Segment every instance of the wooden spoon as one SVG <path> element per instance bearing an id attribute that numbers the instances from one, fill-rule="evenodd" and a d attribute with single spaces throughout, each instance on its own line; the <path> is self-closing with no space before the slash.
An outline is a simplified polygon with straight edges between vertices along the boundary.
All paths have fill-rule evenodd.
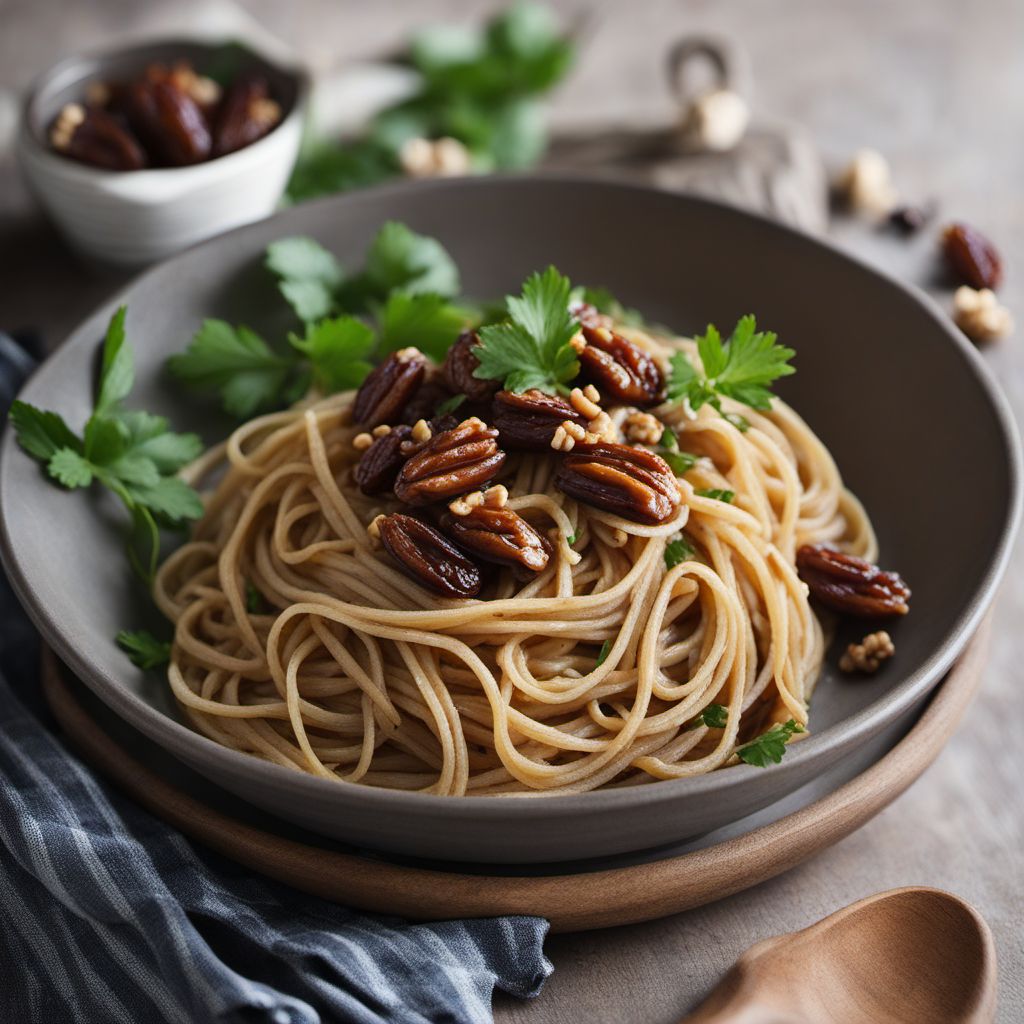
<path id="1" fill-rule="evenodd" d="M 876 1024 L 987 1024 L 993 1020 L 995 1004 L 996 955 L 990 930 L 981 916 L 960 898 L 934 888 L 910 887 L 883 892 L 850 905 L 802 931 L 764 940 L 747 950 L 707 1000 L 680 1024 Z"/>

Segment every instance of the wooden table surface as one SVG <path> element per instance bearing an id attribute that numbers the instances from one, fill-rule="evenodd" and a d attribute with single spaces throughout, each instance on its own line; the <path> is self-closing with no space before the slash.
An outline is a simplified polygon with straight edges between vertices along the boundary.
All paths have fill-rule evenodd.
<path id="1" fill-rule="evenodd" d="M 904 0 L 899 4 L 876 0 L 785 0 L 712 3 L 707 0 L 586 3 L 558 2 L 568 17 L 586 9 L 593 20 L 578 66 L 556 100 L 556 122 L 577 126 L 615 120 L 656 122 L 672 115 L 661 72 L 664 46 L 679 33 L 708 30 L 739 37 L 751 52 L 757 88 L 755 117 L 797 121 L 810 128 L 827 160 L 836 165 L 859 146 L 872 145 L 890 157 L 898 184 L 910 199 L 937 197 L 944 215 L 975 223 L 997 240 L 1009 269 L 1003 297 L 1022 323 L 1018 337 L 985 352 L 1010 398 L 1019 421 L 1024 419 L 1024 5 L 1016 0 Z M 546 948 L 557 969 L 538 999 L 529 1004 L 498 997 L 495 1016 L 500 1022 L 672 1022 L 702 997 L 746 947 L 759 939 L 804 926 L 866 894 L 901 885 L 924 884 L 952 890 L 978 906 L 994 930 L 1000 959 L 999 1022 L 1024 1021 L 1024 810 L 1020 764 L 1024 717 L 1020 639 L 1024 608 L 1024 555 L 1019 544 L 998 604 L 989 679 L 959 733 L 920 782 L 863 830 L 781 878 L 709 907 L 646 925 L 550 939 Z M 120 280 L 97 274 L 70 257 L 36 213 L 7 160 L 0 157 L 0 327 L 34 325 L 53 345 Z M 412 26 L 444 18 L 477 17 L 495 5 L 449 0 L 362 3 L 327 0 L 246 0 L 243 6 L 321 70 L 395 47 Z M 125 0 L 97 0 L 85 6 L 33 0 L 0 0 L 0 155 L 12 122 L 13 96 L 37 70 L 63 55 L 136 27 L 141 6 Z M 933 238 L 905 243 L 847 221 L 832 227 L 841 244 L 921 285 L 932 278 Z M 165 24 L 188 25 L 188 3 L 145 15 Z M 950 524 L 951 543 L 968 524 Z"/>

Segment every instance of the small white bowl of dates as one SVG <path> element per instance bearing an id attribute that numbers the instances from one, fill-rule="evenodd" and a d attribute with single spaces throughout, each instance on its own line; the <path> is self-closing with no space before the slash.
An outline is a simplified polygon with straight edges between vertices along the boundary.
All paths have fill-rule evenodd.
<path id="1" fill-rule="evenodd" d="M 170 40 L 66 59 L 38 78 L 24 100 L 17 152 L 30 189 L 72 245 L 86 255 L 118 266 L 139 266 L 158 260 L 208 237 L 269 215 L 279 202 L 299 151 L 309 78 L 303 70 L 273 62 L 243 44 Z"/>

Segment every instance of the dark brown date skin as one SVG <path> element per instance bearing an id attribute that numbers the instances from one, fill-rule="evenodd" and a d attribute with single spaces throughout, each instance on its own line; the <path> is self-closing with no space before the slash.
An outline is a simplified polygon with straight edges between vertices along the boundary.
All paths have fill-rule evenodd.
<path id="1" fill-rule="evenodd" d="M 454 498 L 479 488 L 492 480 L 505 462 L 505 453 L 497 446 L 498 431 L 486 426 L 480 419 L 473 417 L 463 421 L 453 429 L 436 434 L 404 464 L 397 478 L 394 489 L 396 496 L 406 504 L 420 506 Z"/>
<path id="2" fill-rule="evenodd" d="M 521 567 L 538 573 L 547 566 L 550 556 L 550 545 L 533 528 L 528 522 L 511 509 L 476 506 L 465 516 L 446 514 L 440 522 L 444 531 L 468 551 L 486 561 L 501 565 Z"/>
<path id="3" fill-rule="evenodd" d="M 405 410 L 419 389 L 425 376 L 427 361 L 421 353 L 411 349 L 393 353 L 367 376 L 357 393 L 353 409 L 354 418 L 357 423 L 370 428 L 383 424 L 394 424 L 400 421 Z"/>
<path id="4" fill-rule="evenodd" d="M 443 596 L 467 598 L 478 594 L 482 583 L 480 569 L 455 544 L 433 527 L 409 515 L 397 513 L 387 516 L 379 522 L 380 538 L 384 547 L 407 576 L 421 585 Z"/>
<path id="5" fill-rule="evenodd" d="M 882 570 L 866 560 L 822 545 L 803 545 L 797 552 L 796 563 L 800 577 L 808 586 L 813 597 L 828 608 L 845 615 L 867 618 L 907 615 L 911 590 L 897 573 Z"/>
<path id="6" fill-rule="evenodd" d="M 501 386 L 499 381 L 478 378 L 474 375 L 479 366 L 479 362 L 473 351 L 479 343 L 479 337 L 475 331 L 465 331 L 456 341 L 449 350 L 442 368 L 442 374 L 447 385 L 453 394 L 464 394 L 470 403 L 487 403 Z"/>
<path id="7" fill-rule="evenodd" d="M 86 111 L 86 118 L 75 130 L 64 153 L 79 161 L 93 166 L 116 171 L 137 170 L 147 166 L 147 159 L 144 151 L 132 134 L 119 120 L 101 109 L 90 106 Z"/>
<path id="8" fill-rule="evenodd" d="M 1001 257 L 993 244 L 977 230 L 963 223 L 954 223 L 945 229 L 942 238 L 942 249 L 948 265 L 955 276 L 977 289 L 997 289 L 1002 282 L 1003 270 Z"/>
<path id="9" fill-rule="evenodd" d="M 582 376 L 595 385 L 602 395 L 617 402 L 646 407 L 658 404 L 664 398 L 664 379 L 658 364 L 650 354 L 620 334 L 600 328 L 594 328 L 584 325 L 581 330 L 587 344 L 579 356 Z"/>
<path id="10" fill-rule="evenodd" d="M 584 443 L 577 444 L 562 460 L 556 475 L 555 483 L 563 492 L 579 501 L 643 524 L 654 525 L 668 521 L 678 512 L 682 499 L 677 482 L 671 469 L 660 456 L 646 449 L 608 442 Z"/>
<path id="11" fill-rule="evenodd" d="M 531 389 L 519 394 L 503 390 L 495 395 L 492 408 L 491 421 L 500 433 L 502 445 L 510 449 L 542 451 L 550 448 L 552 439 L 558 427 L 567 420 L 585 427 L 588 421 L 564 398 L 547 394 L 536 389 Z"/>
<path id="12" fill-rule="evenodd" d="M 364 494 L 372 495 L 390 491 L 393 487 L 399 472 L 407 457 L 401 450 L 403 442 L 411 436 L 411 427 L 404 425 L 395 426 L 388 434 L 374 440 L 370 447 L 364 451 L 355 468 L 354 477 L 357 485 Z"/>
<path id="13" fill-rule="evenodd" d="M 248 146 L 268 133 L 275 124 L 269 123 L 254 116 L 255 104 L 269 98 L 269 87 L 266 79 L 254 75 L 238 79 L 226 90 L 214 122 L 212 153 L 214 157 L 225 155 Z"/>

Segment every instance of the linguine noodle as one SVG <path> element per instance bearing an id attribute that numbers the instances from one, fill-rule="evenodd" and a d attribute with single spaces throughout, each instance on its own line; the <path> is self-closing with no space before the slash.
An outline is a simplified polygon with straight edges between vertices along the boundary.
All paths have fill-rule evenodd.
<path id="1" fill-rule="evenodd" d="M 355 486 L 351 391 L 313 404 L 249 421 L 191 471 L 197 481 L 218 477 L 192 539 L 164 562 L 156 580 L 156 600 L 176 627 L 169 676 L 174 695 L 195 727 L 225 746 L 325 778 L 446 795 L 568 792 L 702 774 L 731 762 L 739 745 L 775 722 L 806 724 L 808 702 L 821 668 L 824 634 L 793 563 L 799 545 L 824 541 L 871 560 L 877 555 L 874 534 L 860 503 L 844 487 L 830 454 L 799 416 L 777 399 L 767 414 L 741 407 L 751 426 L 743 433 L 706 405 L 695 416 L 684 406 L 667 404 L 652 410 L 700 460 L 679 482 L 684 499 L 675 520 L 649 527 L 576 502 L 553 487 L 555 461 L 549 453 L 510 453 L 500 479 L 512 494 L 508 504 L 554 544 L 548 567 L 525 583 L 510 569 L 494 569 L 479 599 L 438 598 L 402 574 L 366 529 L 376 515 L 398 507 L 390 497 L 366 497 Z M 696 553 L 667 570 L 665 546 L 682 534 Z M 710 728 L 695 721 L 711 703 L 729 709 L 725 728 Z M 669 344 L 693 351 L 688 341 L 665 343 L 631 330 L 633 341 L 666 355 Z M 735 491 L 734 504 L 694 493 L 712 487 Z"/>

